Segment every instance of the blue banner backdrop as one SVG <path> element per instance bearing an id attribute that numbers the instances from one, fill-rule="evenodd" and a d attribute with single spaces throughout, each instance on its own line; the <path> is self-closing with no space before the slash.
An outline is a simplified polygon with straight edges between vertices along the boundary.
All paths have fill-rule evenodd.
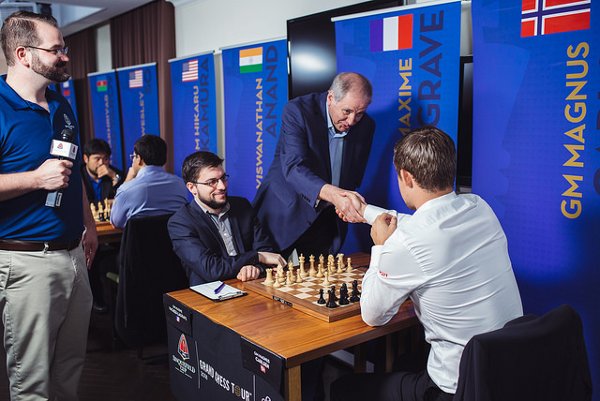
<path id="1" fill-rule="evenodd" d="M 147 64 L 117 69 L 121 109 L 121 114 L 123 118 L 123 143 L 126 154 L 133 152 L 133 146 L 136 140 L 141 136 L 147 134 L 160 136 L 159 119 L 158 94 L 156 63 Z"/>
<path id="2" fill-rule="evenodd" d="M 279 40 L 222 50 L 224 91 L 225 135 L 225 162 L 231 178 L 228 189 L 232 195 L 242 196 L 252 200 L 269 168 L 273 158 L 281 125 L 281 116 L 282 110 L 288 99 L 287 62 L 287 40 Z"/>
<path id="3" fill-rule="evenodd" d="M 600 400 L 600 315 L 597 308 L 600 304 L 600 248 L 597 243 L 600 232 L 600 100 L 598 96 L 600 85 L 600 3 L 594 3 L 595 11 L 590 13 L 591 1 L 549 0 L 532 1 L 528 0 L 489 0 L 472 2 L 474 55 L 473 191 L 488 201 L 498 216 L 507 234 L 509 250 L 522 295 L 526 313 L 543 313 L 556 306 L 565 303 L 571 304 L 582 316 L 595 390 L 594 400 Z"/>
<path id="4" fill-rule="evenodd" d="M 68 101 L 76 117 L 77 115 L 77 111 L 74 82 L 72 78 L 71 78 L 64 82 L 60 83 L 60 89 L 62 94 Z"/>
<path id="5" fill-rule="evenodd" d="M 111 164 L 124 171 L 126 166 L 124 160 L 124 156 L 121 130 L 121 126 L 118 89 L 116 73 L 113 69 L 112 71 L 88 74 L 89 89 L 91 104 L 91 108 L 94 130 L 94 137 L 106 140 L 111 147 L 112 152 L 111 159 Z"/>
<path id="6" fill-rule="evenodd" d="M 381 13 L 335 18 L 337 65 L 338 71 L 356 71 L 367 77 L 373 85 L 373 100 L 367 111 L 376 121 L 376 132 L 363 182 L 359 191 L 369 203 L 409 212 L 399 194 L 396 175 L 393 165 L 393 146 L 402 135 L 412 129 L 428 124 L 437 126 L 449 134 L 456 142 L 458 121 L 460 49 L 460 22 L 461 6 L 459 1 L 400 7 Z M 366 225 L 350 225 L 349 233 L 343 248 L 346 253 L 370 249 L 371 242 Z"/>
<path id="7" fill-rule="evenodd" d="M 197 151 L 209 151 L 217 154 L 217 114 L 215 72 L 213 52 L 204 54 L 170 60 L 173 114 L 173 136 L 174 170 L 177 175 L 181 175 L 181 167 L 186 156 Z"/>

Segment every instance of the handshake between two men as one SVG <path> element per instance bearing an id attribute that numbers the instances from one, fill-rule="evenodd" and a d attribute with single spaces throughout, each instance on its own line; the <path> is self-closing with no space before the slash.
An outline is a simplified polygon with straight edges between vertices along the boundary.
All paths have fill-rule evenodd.
<path id="1" fill-rule="evenodd" d="M 329 201 L 335 206 L 337 216 L 345 222 L 352 223 L 369 223 L 365 217 L 365 211 L 367 204 L 363 196 L 359 193 L 355 191 L 346 190 L 329 185 L 324 186 L 325 193 L 321 190 L 321 198 L 326 199 L 322 196 L 327 196 Z M 393 213 L 380 213 L 371 224 L 371 236 L 375 245 L 381 245 L 390 237 L 397 227 L 397 216 Z"/>

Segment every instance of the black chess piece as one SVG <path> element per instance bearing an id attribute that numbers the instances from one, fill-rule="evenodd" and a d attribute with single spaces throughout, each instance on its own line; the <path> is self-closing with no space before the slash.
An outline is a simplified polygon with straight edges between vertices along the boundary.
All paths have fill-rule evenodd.
<path id="1" fill-rule="evenodd" d="M 330 288 L 331 293 L 332 291 L 333 297 L 334 302 L 337 302 L 338 300 L 338 298 L 336 294 L 336 289 L 335 285 L 332 285 Z"/>
<path id="2" fill-rule="evenodd" d="M 321 288 L 319 291 L 319 299 L 317 301 L 318 304 L 325 304 L 326 302 L 324 298 L 324 290 Z"/>
<path id="3" fill-rule="evenodd" d="M 330 289 L 328 292 L 328 299 L 326 305 L 326 307 L 330 308 L 334 308 L 338 307 L 338 306 L 334 299 L 335 297 L 334 291 Z"/>
<path id="4" fill-rule="evenodd" d="M 360 293 L 358 290 L 358 284 L 357 280 L 354 280 L 352 284 L 352 296 L 350 297 L 350 301 L 352 302 L 356 302 L 360 301 Z"/>
<path id="5" fill-rule="evenodd" d="M 339 304 L 341 305 L 345 305 L 349 304 L 349 298 L 348 289 L 346 283 L 343 283 L 340 289 L 340 295 Z"/>
<path id="6" fill-rule="evenodd" d="M 356 292 L 356 295 L 360 296 L 361 294 L 361 293 L 358 289 L 358 280 L 354 279 L 356 280 L 353 280 L 352 285 L 353 293 Z"/>

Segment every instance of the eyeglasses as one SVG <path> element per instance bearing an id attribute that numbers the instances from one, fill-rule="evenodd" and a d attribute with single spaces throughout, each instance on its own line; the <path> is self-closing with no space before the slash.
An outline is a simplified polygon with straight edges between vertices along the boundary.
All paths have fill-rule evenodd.
<path id="1" fill-rule="evenodd" d="M 68 54 L 69 48 L 67 47 L 62 48 L 58 49 L 47 49 L 38 47 L 30 46 L 23 46 L 23 47 L 35 49 L 40 50 L 51 53 L 58 56 L 65 56 Z"/>
<path id="2" fill-rule="evenodd" d="M 139 156 L 135 153 L 133 153 L 129 155 L 131 161 L 132 161 L 137 157 L 135 156 Z"/>
<path id="3" fill-rule="evenodd" d="M 225 174 L 219 178 L 216 178 L 210 179 L 205 182 L 194 182 L 195 184 L 199 184 L 209 186 L 213 188 L 216 188 L 220 180 L 225 185 L 228 181 L 230 176 L 227 174 Z"/>

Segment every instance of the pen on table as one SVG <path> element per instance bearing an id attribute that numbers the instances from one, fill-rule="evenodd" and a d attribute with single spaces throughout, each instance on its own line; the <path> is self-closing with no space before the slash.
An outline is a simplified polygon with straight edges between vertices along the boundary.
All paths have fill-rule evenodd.
<path id="1" fill-rule="evenodd" d="M 224 288 L 225 284 L 224 282 L 220 284 L 214 291 L 215 294 L 217 294 Z"/>

